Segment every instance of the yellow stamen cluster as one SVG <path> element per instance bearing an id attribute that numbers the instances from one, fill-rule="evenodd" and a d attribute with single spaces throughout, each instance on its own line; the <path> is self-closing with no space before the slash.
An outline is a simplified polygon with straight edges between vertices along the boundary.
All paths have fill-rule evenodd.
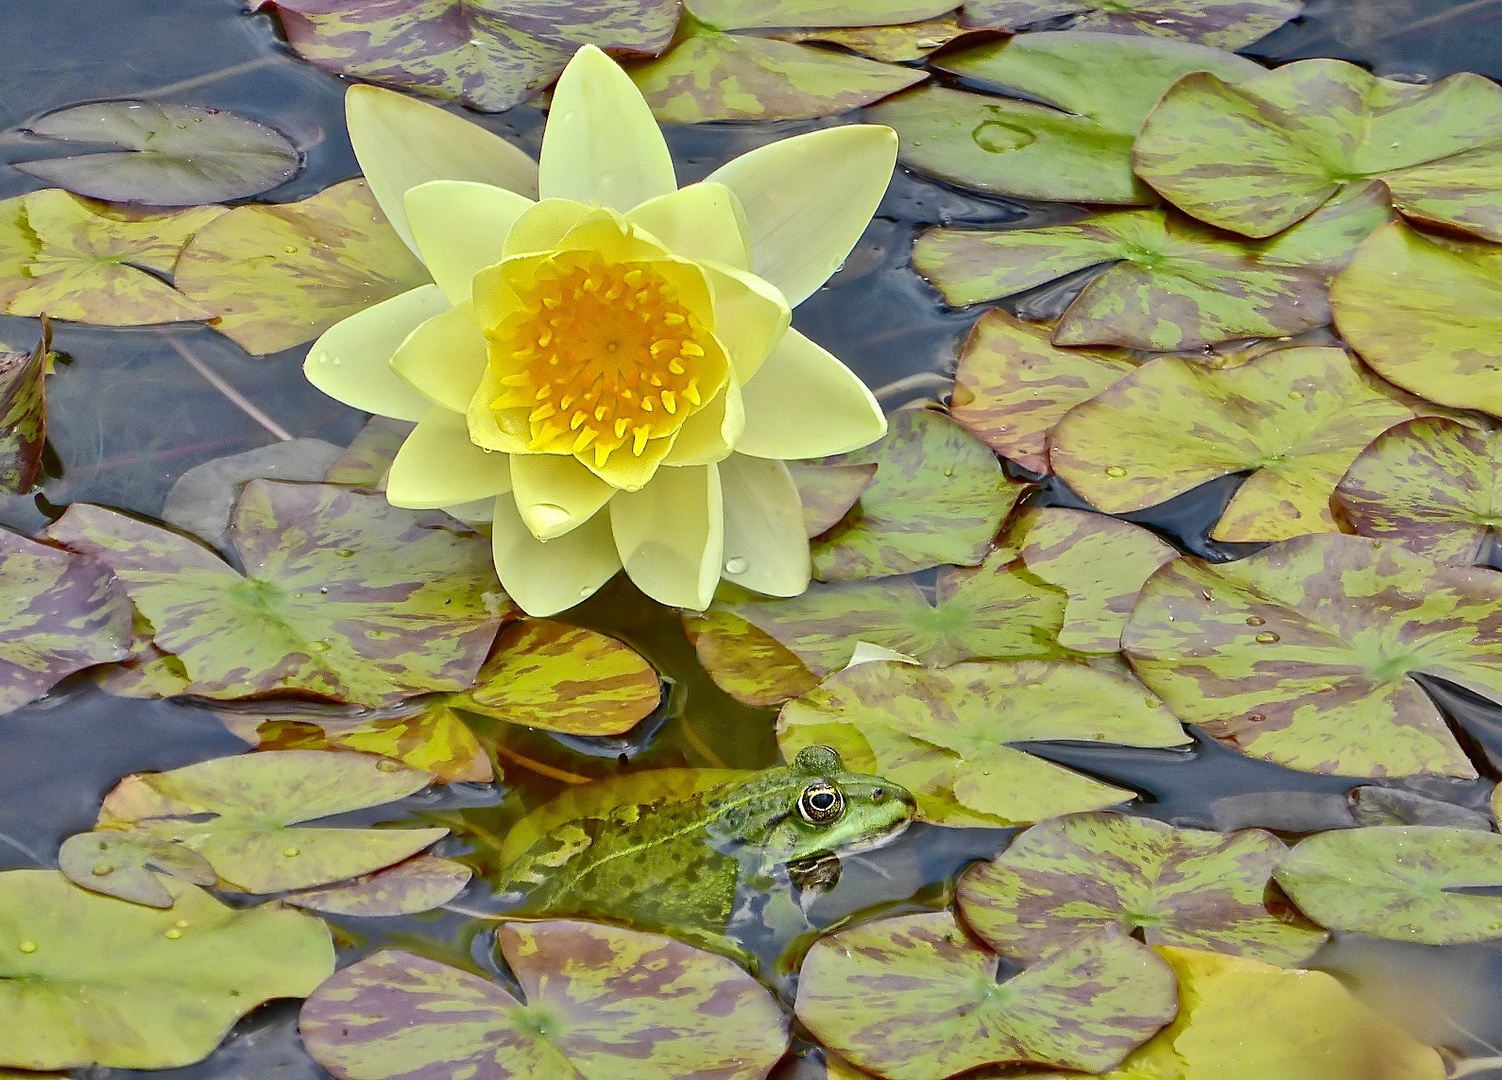
<path id="1" fill-rule="evenodd" d="M 499 380 L 505 391 L 490 404 L 495 412 L 526 409 L 530 451 L 583 456 L 592 449 L 595 467 L 603 467 L 613 452 L 624 447 L 639 458 L 651 440 L 672 435 L 703 402 L 700 383 L 708 329 L 679 299 L 676 286 L 650 262 L 609 262 L 593 251 L 563 251 L 534 270 L 526 283 L 513 281 L 523 306 L 491 334 L 494 349 L 507 350 L 516 370 Z M 511 427 L 497 415 L 501 427 Z"/>

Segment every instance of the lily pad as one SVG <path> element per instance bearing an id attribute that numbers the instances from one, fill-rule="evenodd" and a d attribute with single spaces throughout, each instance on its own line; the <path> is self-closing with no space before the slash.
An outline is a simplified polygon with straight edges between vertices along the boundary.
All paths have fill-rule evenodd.
<path id="1" fill-rule="evenodd" d="M 954 5 L 946 0 L 805 0 L 685 0 L 684 7 L 696 20 L 720 30 L 787 27 L 863 27 L 911 23 L 941 15 L 953 10 Z"/>
<path id="2" fill-rule="evenodd" d="M 1436 826 L 1385 826 L 1322 833 L 1301 841 L 1277 872 L 1277 881 L 1309 918 L 1333 930 L 1353 931 L 1389 939 L 1439 945 L 1502 938 L 1502 897 L 1453 891 L 1502 886 L 1502 834 Z"/>
<path id="3" fill-rule="evenodd" d="M 0 202 L 0 298 L 6 314 L 28 316 L 48 314 L 51 318 L 110 326 L 209 320 L 215 313 L 161 280 L 172 273 L 180 252 L 194 234 L 227 211 L 215 205 L 167 213 L 134 212 L 87 202 L 58 189 L 45 189 Z"/>
<path id="4" fill-rule="evenodd" d="M 1300 0 L 1172 0 L 966 0 L 962 17 L 968 26 L 1013 29 L 1048 20 L 1074 16 L 1069 27 L 1080 30 L 1099 30 L 1119 34 L 1137 34 L 1184 40 L 1234 51 L 1262 38 L 1301 12 L 1303 6 Z"/>
<path id="5" fill-rule="evenodd" d="M 381 486 L 398 450 L 415 426 L 412 422 L 381 416 L 372 416 L 343 453 L 330 466 L 323 478 L 324 482 L 376 488 Z"/>
<path id="6" fill-rule="evenodd" d="M 787 1046 L 787 1020 L 769 993 L 729 960 L 656 935 L 585 922 L 559 920 L 534 923 L 502 923 L 496 943 L 525 995 L 525 1003 L 488 979 L 404 952 L 385 950 L 342 970 L 317 990 L 303 1006 L 299 1022 L 303 1043 L 314 1058 L 340 1080 L 374 1080 L 423 1073 L 484 1076 L 497 1080 L 550 1080 L 562 1076 L 607 1077 L 619 1074 L 623 1060 L 642 1079 L 761 1080 Z"/>
<path id="7" fill-rule="evenodd" d="M 860 925 L 820 939 L 810 948 L 799 975 L 796 1015 L 819 1039 L 856 1064 L 893 1080 L 939 1080 L 982 1064 L 1026 1061 L 1096 1072 L 1111 1068 L 1172 1018 L 1176 1007 L 1174 978 L 1165 962 L 1120 934 L 1104 933 L 1084 939 L 1004 981 L 998 981 L 998 956 L 968 939 L 948 911 L 903 916 Z"/>
<path id="8" fill-rule="evenodd" d="M 951 13 L 935 18 L 889 26 L 860 26 L 777 30 L 772 35 L 782 40 L 798 42 L 812 41 L 837 45 L 876 60 L 898 63 L 920 60 L 968 31 Z"/>
<path id="9" fill-rule="evenodd" d="M 1068 306 L 1051 338 L 1058 345 L 1117 345 L 1157 351 L 1188 349 L 1237 338 L 1287 336 L 1327 324 L 1331 318 L 1326 296 L 1329 283 L 1372 229 L 1393 218 L 1384 186 L 1374 183 L 1351 191 L 1275 241 L 1259 245 L 1235 239 L 1176 213 L 1160 210 L 1123 211 L 1091 217 L 1077 224 L 999 231 L 932 229 L 920 237 L 913 256 L 913 267 L 937 286 L 949 305 L 962 305 L 1009 295 L 1096 265 L 1109 264 Z"/>
<path id="10" fill-rule="evenodd" d="M 180 291 L 214 315 L 213 327 L 253 354 L 274 353 L 311 339 L 343 318 L 430 281 L 427 272 L 385 219 L 364 180 L 354 179 L 333 186 L 296 203 L 246 205 L 231 210 L 196 232 L 177 261 L 174 281 Z"/>
<path id="11" fill-rule="evenodd" d="M 1135 795 L 1012 748 L 1014 743 L 1065 740 L 1151 747 L 1181 746 L 1191 741 L 1167 708 L 1132 678 L 1072 663 L 1028 661 L 963 663 L 936 670 L 901 663 L 874 661 L 849 668 L 826 679 L 818 689 L 783 706 L 778 723 L 779 744 L 788 759 L 806 745 L 827 745 L 839 752 L 851 770 L 876 773 L 908 788 L 916 796 L 920 820 L 954 826 L 1009 826 L 1123 803 Z"/>
<path id="12" fill-rule="evenodd" d="M 46 428 L 45 377 L 51 370 L 50 341 L 50 322 L 44 318 L 39 343 L 29 354 L 0 350 L 0 494 L 23 495 L 32 489 L 40 475 Z"/>
<path id="13" fill-rule="evenodd" d="M 1339 483 L 1331 500 L 1344 520 L 1361 535 L 1394 540 L 1435 561 L 1469 563 L 1479 560 L 1485 544 L 1502 520 L 1502 432 L 1479 431 L 1447 418 L 1426 417 L 1398 425 L 1381 434 L 1357 457 Z"/>
<path id="14" fill-rule="evenodd" d="M 1438 222 L 1494 240 L 1502 240 L 1502 198 L 1494 179 L 1502 163 L 1502 88 L 1480 75 L 1463 73 L 1423 86 L 1376 78 L 1353 64 L 1331 59 L 1311 59 L 1290 64 L 1233 86 L 1208 71 L 1185 76 L 1166 93 L 1146 121 L 1132 153 L 1136 173 L 1181 210 L 1215 226 L 1254 237 L 1272 236 L 1308 215 L 1348 184 L 1379 178 L 1386 182 L 1399 209 L 1423 221 Z"/>
<path id="15" fill-rule="evenodd" d="M 1212 71 L 1231 82 L 1259 77 L 1265 70 L 1250 61 L 1213 48 L 1160 39 L 1083 31 L 1030 33 L 957 51 L 942 58 L 942 68 L 1012 95 L 1001 97 L 928 86 L 875 107 L 868 118 L 895 127 L 901 138 L 900 161 L 907 166 L 966 187 L 1015 197 L 1124 205 L 1148 205 L 1158 200 L 1152 190 L 1132 174 L 1132 141 L 1159 97 L 1180 77 L 1193 71 Z"/>
<path id="16" fill-rule="evenodd" d="M 984 559 L 1003 520 L 1026 489 L 1025 484 L 1007 479 L 994 454 L 959 424 L 939 413 L 914 408 L 893 415 L 886 436 L 868 448 L 828 460 L 830 464 L 877 465 L 876 475 L 851 512 L 812 546 L 814 575 L 824 582 L 904 574 L 942 564 L 975 565 Z"/>
<path id="17" fill-rule="evenodd" d="M 1176 559 L 1147 579 L 1123 636 L 1123 648 L 1138 676 L 1183 719 L 1244 754 L 1303 771 L 1357 776 L 1476 775 L 1431 699 L 1407 676 L 1423 671 L 1485 696 L 1502 699 L 1502 584 L 1492 572 L 1433 563 L 1390 542 L 1320 533 L 1284 542 L 1237 562 L 1214 567 L 1192 559 Z"/>
<path id="18" fill-rule="evenodd" d="M 18 170 L 78 194 L 101 200 L 160 206 L 184 206 L 242 199 L 272 189 L 294 176 L 302 165 L 296 147 L 277 130 L 231 112 L 203 107 L 133 100 L 95 101 L 49 113 L 24 128 L 29 134 L 60 143 L 87 143 L 112 149 L 80 155 L 12 163 Z"/>
<path id="19" fill-rule="evenodd" d="M 1108 516 L 1069 508 L 1027 508 L 1018 515 L 1008 534 L 1008 543 L 1016 548 L 1026 569 L 1041 579 L 1065 589 L 1069 597 L 1058 641 L 1061 646 L 1082 653 L 1117 653 L 1120 648 L 1120 636 L 1143 582 L 1160 566 L 1178 556 L 1176 550 L 1149 531 Z"/>
<path id="20" fill-rule="evenodd" d="M 800 659 L 771 635 L 730 611 L 722 608 L 712 608 L 704 613 L 682 612 L 685 632 L 701 665 L 718 687 L 737 701 L 756 708 L 776 705 L 812 690 L 820 681 Z"/>
<path id="21" fill-rule="evenodd" d="M 211 865 L 198 853 L 170 841 L 133 830 L 101 829 L 71 836 L 62 843 L 58 856 L 59 869 L 74 884 L 94 892 L 157 908 L 168 908 L 174 904 L 174 896 L 157 874 L 165 875 L 200 886 L 214 886 L 219 879 Z"/>
<path id="22" fill-rule="evenodd" d="M 1027 965 L 1105 927 L 1119 927 L 1125 934 L 1139 934 L 1148 945 L 1170 944 L 1247 956 L 1284 966 L 1304 960 L 1323 944 L 1327 934 L 1273 914 L 1264 899 L 1273 872 L 1289 852 L 1280 839 L 1262 830 L 1245 830 L 1229 835 L 1174 827 L 1151 819 L 1101 813 L 1071 815 L 1038 824 L 1021 833 L 999 857 L 968 869 L 957 884 L 957 907 L 966 924 L 1003 955 Z"/>
<path id="23" fill-rule="evenodd" d="M 454 861 L 427 855 L 418 855 L 392 867 L 365 876 L 352 883 L 301 892 L 282 897 L 285 903 L 330 914 L 357 917 L 385 917 L 420 913 L 440 907 L 456 897 L 466 886 L 473 872 L 470 868 Z"/>
<path id="24" fill-rule="evenodd" d="M 131 604 L 132 624 L 127 655 L 119 662 L 98 668 L 91 673 L 96 684 L 112 695 L 130 698 L 153 699 L 175 696 L 184 692 L 191 681 L 180 659 L 154 644 L 154 629 L 149 621 Z"/>
<path id="25" fill-rule="evenodd" d="M 1372 375 L 1342 349 L 1297 347 L 1268 354 L 1235 368 L 1217 372 L 1178 357 L 1161 357 L 1138 368 L 1089 401 L 1075 407 L 1053 430 L 1049 455 L 1053 470 L 1084 498 L 1106 513 L 1128 512 L 1159 504 L 1220 476 L 1246 471 L 1253 474 L 1241 485 L 1211 534 L 1217 540 L 1246 542 L 1280 540 L 1312 532 L 1338 531 L 1328 501 L 1343 473 L 1372 439 L 1393 425 L 1414 418 L 1414 401 Z"/>
<path id="26" fill-rule="evenodd" d="M 430 775 L 369 756 L 293 749 L 216 759 L 165 772 L 128 777 L 107 796 L 100 814 L 100 826 L 112 830 L 133 829 L 148 837 L 180 844 L 204 857 L 227 886 L 246 892 L 268 893 L 307 888 L 360 876 L 405 860 L 448 833 L 447 829 L 394 829 L 292 828 L 298 823 L 380 805 L 419 791 L 431 781 Z"/>
<path id="27" fill-rule="evenodd" d="M 813 538 L 829 530 L 845 516 L 873 481 L 877 470 L 876 463 L 848 465 L 823 465 L 791 464 L 789 471 L 797 487 L 808 537 Z"/>
<path id="28" fill-rule="evenodd" d="M 0 955 L 0 1015 L 7 1018 L 6 1038 L 0 1045 L 0 1065 L 37 1070 L 95 1066 L 130 1069 L 158 1069 L 185 1066 L 207 1057 L 239 1018 L 270 998 L 306 996 L 334 970 L 334 951 L 328 930 L 320 920 L 273 904 L 244 909 L 229 908 L 196 887 L 174 882 L 175 904 L 166 912 L 81 890 L 53 871 L 17 870 L 0 874 Z"/>
<path id="29" fill-rule="evenodd" d="M 8 712 L 40 697 L 66 676 L 90 666 L 125 659 L 131 638 L 131 609 L 108 567 L 89 558 L 81 557 L 0 529 L 0 600 L 7 614 L 0 628 L 0 712 Z"/>
<path id="30" fill-rule="evenodd" d="M 656 709 L 663 696 L 659 676 L 648 662 L 622 642 L 598 632 L 543 619 L 525 619 L 504 628 L 476 679 L 475 686 L 447 700 L 452 707 L 524 726 L 577 735 L 617 735 L 627 731 Z"/>
<path id="31" fill-rule="evenodd" d="M 1469 243 L 1424 236 L 1397 222 L 1374 231 L 1331 287 L 1331 303 L 1338 330 L 1376 371 L 1392 382 L 1430 400 L 1457 408 L 1478 409 L 1502 417 L 1502 247 L 1491 243 Z"/>
<path id="32" fill-rule="evenodd" d="M 154 643 L 180 659 L 191 680 L 187 693 L 228 700 L 276 691 L 296 691 L 354 704 L 383 705 L 429 691 L 461 689 L 471 684 L 499 623 L 500 597 L 486 540 L 441 513 L 391 508 L 382 495 L 337 486 L 254 480 L 244 487 L 231 528 L 233 545 L 249 575 L 243 577 L 194 540 L 99 507 L 74 503 L 47 535 L 114 568 L 126 592 L 154 628 Z"/>
<path id="33" fill-rule="evenodd" d="M 777 120 L 808 119 L 850 111 L 927 79 L 926 71 L 891 65 L 860 57 L 759 36 L 720 33 L 703 27 L 694 27 L 663 56 L 631 68 L 629 72 L 659 121 L 667 123 L 694 123 L 717 120 Z"/>

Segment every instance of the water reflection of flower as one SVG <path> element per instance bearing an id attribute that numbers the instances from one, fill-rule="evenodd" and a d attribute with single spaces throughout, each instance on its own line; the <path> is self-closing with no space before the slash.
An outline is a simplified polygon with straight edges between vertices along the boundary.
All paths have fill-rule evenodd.
<path id="1" fill-rule="evenodd" d="M 373 191 L 392 223 L 424 261 L 435 282 L 353 315 L 322 335 L 304 367 L 315 386 L 356 408 L 418 422 L 392 465 L 386 494 L 395 506 L 448 508 L 494 498 L 493 543 L 497 570 L 509 594 L 531 614 L 551 614 L 587 598 L 621 567 L 644 592 L 664 603 L 703 609 L 721 576 L 763 593 L 792 596 L 806 589 L 811 567 L 798 495 L 783 460 L 849 451 L 880 437 L 886 424 L 869 391 L 839 360 L 789 326 L 790 308 L 819 288 L 854 246 L 885 190 L 895 161 L 896 137 L 889 128 L 861 125 L 830 128 L 769 144 L 733 160 L 700 183 L 678 189 L 667 146 L 644 100 L 624 72 L 599 49 L 584 47 L 556 85 L 539 164 L 484 129 L 392 92 L 357 85 L 347 95 L 350 136 Z"/>

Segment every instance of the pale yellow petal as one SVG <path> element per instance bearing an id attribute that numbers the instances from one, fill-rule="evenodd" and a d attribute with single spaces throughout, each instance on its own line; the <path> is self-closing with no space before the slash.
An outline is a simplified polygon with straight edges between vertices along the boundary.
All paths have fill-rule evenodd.
<path id="1" fill-rule="evenodd" d="M 632 225 L 625 217 L 612 210 L 603 209 L 595 211 L 575 224 L 554 246 L 557 251 L 576 250 L 599 252 L 606 260 L 614 262 L 673 259 L 672 253 L 653 237 Z"/>
<path id="2" fill-rule="evenodd" d="M 722 184 L 697 183 L 658 197 L 633 208 L 626 214 L 627 219 L 649 232 L 675 255 L 695 260 L 721 263 L 743 270 L 750 269 L 750 249 L 739 204 L 732 192 Z"/>
<path id="3" fill-rule="evenodd" d="M 734 454 L 719 465 L 724 505 L 724 577 L 733 583 L 764 594 L 787 597 L 799 595 L 807 589 L 811 576 L 811 557 L 798 490 L 786 465 L 779 461 Z"/>
<path id="4" fill-rule="evenodd" d="M 585 45 L 574 55 L 555 86 L 541 150 L 539 188 L 544 198 L 566 198 L 585 203 L 595 203 L 624 212 L 645 201 L 677 189 L 671 156 L 652 113 L 635 84 L 607 55 L 594 46 Z"/>
<path id="5" fill-rule="evenodd" d="M 572 607 L 593 594 L 622 567 L 612 535 L 609 510 L 603 510 L 569 534 L 547 542 L 536 540 L 523 521 L 510 494 L 496 498 L 492 535 L 493 556 L 497 572 L 508 595 L 529 615 L 542 618 Z"/>
<path id="6" fill-rule="evenodd" d="M 734 192 L 744 209 L 751 245 L 753 271 L 779 288 L 794 307 L 818 289 L 844 261 L 864 231 L 887 189 L 895 163 L 899 140 L 890 128 L 874 125 L 852 125 L 828 128 L 764 145 L 727 163 L 708 177 L 707 182 L 722 183 Z"/>
<path id="7" fill-rule="evenodd" d="M 508 455 L 484 451 L 470 442 L 464 416 L 436 405 L 407 438 L 396 455 L 387 478 L 386 492 L 388 501 L 394 506 L 410 508 L 444 508 L 507 492 L 512 488 Z"/>
<path id="8" fill-rule="evenodd" d="M 619 493 L 612 499 L 609 511 L 617 550 L 631 580 L 646 594 L 663 604 L 701 610 L 709 605 L 720 576 L 724 541 L 721 490 L 717 466 L 662 467 L 641 491 Z"/>
<path id="9" fill-rule="evenodd" d="M 703 263 L 701 267 L 709 281 L 713 292 L 715 316 L 715 333 L 726 349 L 737 380 L 743 385 L 753 377 L 771 351 L 781 340 L 790 325 L 791 309 L 779 290 L 759 277 L 723 264 Z"/>
<path id="10" fill-rule="evenodd" d="M 596 212 L 594 208 L 572 200 L 555 198 L 538 201 L 517 219 L 506 239 L 503 253 L 505 257 L 553 250 L 560 239 L 578 224 Z"/>
<path id="11" fill-rule="evenodd" d="M 424 285 L 365 309 L 335 324 L 317 339 L 307 355 L 303 370 L 310 383 L 326 394 L 357 409 L 409 421 L 420 421 L 427 413 L 431 404 L 392 371 L 393 355 L 414 330 L 450 307 L 437 285 Z"/>
<path id="12" fill-rule="evenodd" d="M 431 180 L 471 180 L 498 186 L 532 198 L 537 192 L 537 164 L 524 152 L 494 134 L 458 116 L 404 94 L 366 85 L 355 85 L 346 93 L 346 117 L 350 140 L 371 189 L 388 220 L 411 249 L 417 250 L 406 216 L 404 197 L 408 190 Z"/>
<path id="13" fill-rule="evenodd" d="M 493 185 L 469 181 L 437 180 L 410 189 L 405 196 L 405 209 L 418 252 L 431 276 L 454 305 L 471 298 L 473 278 L 478 271 L 502 260 L 505 240 L 518 219 L 535 203 L 529 198 Z"/>
<path id="14" fill-rule="evenodd" d="M 516 410 L 502 410 L 501 415 L 517 425 L 514 429 L 502 429 L 498 423 L 497 411 L 490 406 L 505 392 L 499 380 L 504 376 L 492 366 L 484 369 L 480 382 L 465 411 L 471 441 L 482 447 L 510 454 L 527 453 L 529 433 L 524 421 L 517 423 Z"/>
<path id="15" fill-rule="evenodd" d="M 669 466 L 702 465 L 724 460 L 733 452 L 745 427 L 745 412 L 740 388 L 731 380 L 723 391 L 685 422 L 663 464 Z"/>
<path id="16" fill-rule="evenodd" d="M 540 454 L 519 454 L 511 456 L 512 489 L 518 512 L 530 531 L 540 540 L 551 540 L 569 533 L 591 519 L 615 493 L 616 489 L 597 477 L 572 456 Z"/>
<path id="17" fill-rule="evenodd" d="M 472 306 L 467 300 L 418 325 L 390 358 L 391 370 L 408 385 L 433 403 L 459 413 L 466 411 L 485 370 L 487 359 L 487 343 L 475 319 Z"/>
<path id="18" fill-rule="evenodd" d="M 862 381 L 834 356 L 796 330 L 789 330 L 755 376 L 743 389 L 746 413 L 745 429 L 736 451 L 756 457 L 787 459 L 815 457 L 847 452 L 867 445 L 885 434 L 886 422 L 879 405 Z"/>

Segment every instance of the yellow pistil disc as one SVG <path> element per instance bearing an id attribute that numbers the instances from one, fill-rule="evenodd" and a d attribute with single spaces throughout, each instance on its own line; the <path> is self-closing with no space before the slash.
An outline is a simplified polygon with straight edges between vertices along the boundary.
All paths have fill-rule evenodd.
<path id="1" fill-rule="evenodd" d="M 718 387 L 719 378 L 706 371 L 705 354 L 719 350 L 704 322 L 680 301 L 676 285 L 650 262 L 612 262 L 593 251 L 565 251 L 537 268 L 525 281 L 512 280 L 522 307 L 491 332 L 492 356 L 507 349 L 516 369 L 499 381 L 504 390 L 489 406 L 497 413 L 525 408 L 530 452 L 572 454 L 601 468 L 618 449 L 641 458 L 649 441 L 673 435 Z"/>

